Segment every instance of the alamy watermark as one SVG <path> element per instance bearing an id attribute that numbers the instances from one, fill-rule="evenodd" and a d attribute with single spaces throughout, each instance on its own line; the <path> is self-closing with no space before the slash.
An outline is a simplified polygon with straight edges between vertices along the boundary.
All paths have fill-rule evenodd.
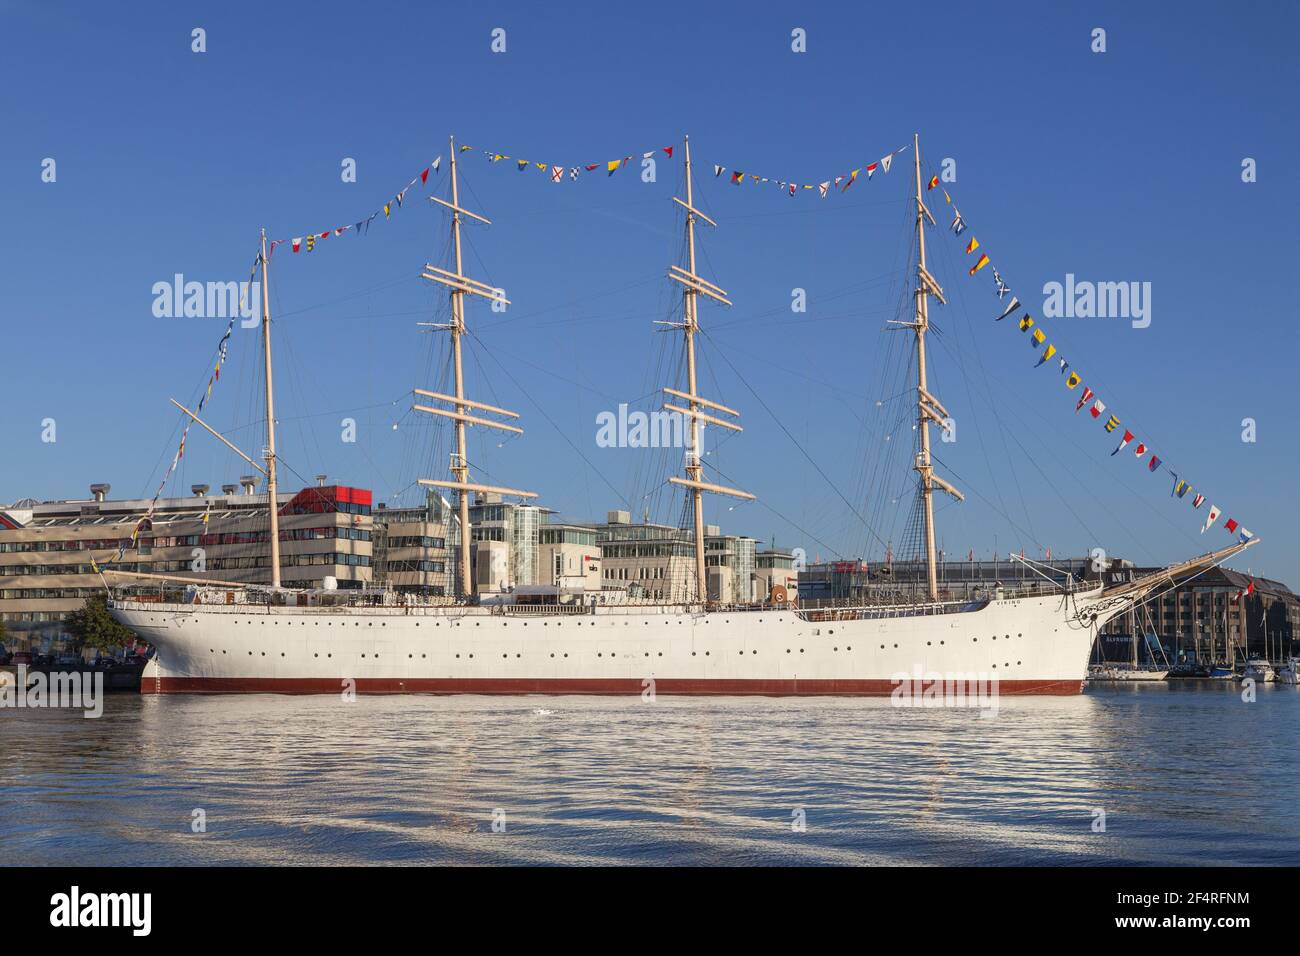
<path id="1" fill-rule="evenodd" d="M 979 709 L 981 718 L 995 716 L 998 710 L 999 690 L 998 678 L 982 672 L 923 672 L 918 665 L 912 673 L 898 672 L 891 677 L 891 705 L 895 707 L 947 708 L 959 707 Z"/>
<path id="2" fill-rule="evenodd" d="M 1053 281 L 1045 283 L 1043 287 L 1044 300 L 1043 315 L 1048 318 L 1128 318 L 1134 328 L 1147 328 L 1151 322 L 1151 281 L 1094 282 L 1085 280 L 1077 282 L 1073 273 L 1067 273 L 1064 283 Z"/>
<path id="3" fill-rule="evenodd" d="M 55 708 L 81 709 L 85 718 L 94 719 L 103 715 L 104 672 L 29 672 L 25 663 L 16 666 L 16 673 L 0 672 L 0 709 Z"/>
<path id="4" fill-rule="evenodd" d="M 160 318 L 222 318 L 241 317 L 241 327 L 252 328 L 260 322 L 260 281 L 203 282 L 186 280 L 182 273 L 176 273 L 171 281 L 161 281 L 154 283 L 151 290 L 154 297 L 153 316 Z"/>
<path id="5" fill-rule="evenodd" d="M 680 413 L 665 410 L 649 412 L 628 410 L 628 404 L 621 402 L 616 412 L 606 410 L 596 414 L 596 445 L 603 448 L 684 448 L 689 445 L 687 417 Z"/>

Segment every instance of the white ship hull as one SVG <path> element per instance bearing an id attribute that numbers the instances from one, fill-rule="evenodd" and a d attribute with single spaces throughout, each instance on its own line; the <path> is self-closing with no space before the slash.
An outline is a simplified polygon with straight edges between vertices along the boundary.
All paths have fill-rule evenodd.
<path id="1" fill-rule="evenodd" d="M 492 613 L 489 608 L 305 607 L 115 602 L 111 613 L 158 649 L 142 683 L 142 693 L 337 693 L 351 686 L 359 693 L 640 694 L 652 685 L 655 693 L 709 695 L 888 695 L 898 686 L 900 674 L 911 680 L 995 680 L 1001 694 L 1079 694 L 1096 629 L 1121 608 L 1112 599 L 1102 611 L 1095 590 L 1065 600 L 1060 594 L 931 607 L 930 612 L 757 610 L 699 612 L 680 607 L 600 607 L 583 614 Z"/>

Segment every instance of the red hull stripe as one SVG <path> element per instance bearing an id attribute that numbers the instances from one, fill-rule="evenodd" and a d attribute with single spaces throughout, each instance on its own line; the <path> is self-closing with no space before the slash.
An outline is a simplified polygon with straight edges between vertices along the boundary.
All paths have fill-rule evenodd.
<path id="1" fill-rule="evenodd" d="M 369 694 L 592 695 L 640 695 L 644 690 L 641 679 L 567 678 L 548 679 L 396 678 L 357 678 L 356 692 Z M 707 696 L 890 696 L 896 687 L 892 680 L 860 679 L 794 680 L 688 679 L 657 679 L 654 686 L 657 694 Z M 187 678 L 176 677 L 146 678 L 142 679 L 142 694 L 203 693 L 339 694 L 343 689 L 342 679 L 301 678 Z M 1040 695 L 1074 695 L 1082 692 L 1083 680 L 1011 680 L 998 682 L 999 696 Z"/>

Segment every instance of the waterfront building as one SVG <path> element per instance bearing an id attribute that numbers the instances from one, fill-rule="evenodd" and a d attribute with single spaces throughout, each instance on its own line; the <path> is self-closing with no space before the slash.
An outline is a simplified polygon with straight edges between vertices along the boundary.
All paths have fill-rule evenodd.
<path id="1" fill-rule="evenodd" d="M 1102 629 L 1102 655 L 1106 660 L 1126 659 L 1130 652 L 1132 636 L 1154 635 L 1171 663 L 1211 663 L 1232 658 L 1239 660 L 1255 655 L 1279 661 L 1300 652 L 1296 642 L 1300 632 L 1300 598 L 1284 583 L 1219 567 L 1208 570 L 1145 604 L 1113 619 Z M 1131 568 L 1124 572 L 1131 576 L 1152 572 L 1152 568 Z"/>
<path id="2" fill-rule="evenodd" d="M 454 598 L 454 571 L 460 544 L 458 516 L 439 492 L 430 490 L 423 506 L 390 508 L 381 503 L 376 506 L 373 516 L 373 583 L 380 587 L 389 587 L 400 593 L 415 595 L 427 603 L 443 597 L 450 603 Z"/>
<path id="3" fill-rule="evenodd" d="M 0 510 L 0 616 L 11 636 L 44 643 L 64 637 L 63 619 L 105 586 L 92 563 L 111 561 L 118 570 L 237 582 L 266 581 L 269 565 L 266 543 L 269 532 L 268 495 L 256 492 L 252 477 L 222 487 L 222 494 L 210 494 L 209 485 L 192 485 L 192 497 L 160 499 L 135 548 L 130 536 L 151 505 L 150 499 L 108 500 L 109 484 L 91 485 L 91 498 L 42 502 L 28 501 Z M 370 490 L 322 484 L 279 494 L 282 577 L 286 586 L 319 587 L 332 578 L 339 588 L 359 588 L 371 583 L 372 525 Z M 149 587 L 148 581 L 115 577 L 112 584 Z M 116 561 L 117 550 L 126 545 L 121 562 Z"/>
<path id="4" fill-rule="evenodd" d="M 755 555 L 754 579 L 755 577 L 754 598 L 757 602 L 770 599 L 774 589 L 779 587 L 784 590 L 789 600 L 795 600 L 798 595 L 798 582 L 799 572 L 795 565 L 795 557 L 793 553 L 773 548 L 759 551 Z"/>

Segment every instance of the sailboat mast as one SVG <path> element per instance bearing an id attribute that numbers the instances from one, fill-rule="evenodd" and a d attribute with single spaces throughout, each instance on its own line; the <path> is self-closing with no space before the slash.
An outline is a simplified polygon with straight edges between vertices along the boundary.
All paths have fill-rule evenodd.
<path id="1" fill-rule="evenodd" d="M 463 416 L 469 411 L 465 403 L 462 352 L 462 337 L 464 330 L 464 291 L 453 288 L 451 292 L 451 331 L 454 362 L 454 390 L 456 412 Z M 458 504 L 461 541 L 460 556 L 460 576 L 463 596 L 469 597 L 473 592 L 471 573 L 471 540 L 469 516 L 469 488 L 460 488 L 458 494 Z M 454 137 L 450 137 L 450 174 L 452 206 L 452 229 L 456 275 L 463 278 L 463 267 L 461 237 L 461 221 L 459 207 L 457 154 Z M 467 454 L 466 420 L 458 418 L 454 421 L 457 452 L 450 470 L 458 483 L 467 484 L 469 477 Z"/>
<path id="2" fill-rule="evenodd" d="M 267 422 L 267 444 L 264 452 L 267 479 L 271 572 L 271 586 L 278 589 L 281 585 L 280 552 L 274 406 L 270 334 L 269 293 L 269 268 L 265 230 L 261 231 L 262 302 L 263 306 L 262 336 L 263 340 L 266 418 Z"/>
<path id="3" fill-rule="evenodd" d="M 937 600 L 938 596 L 933 499 L 934 476 L 931 458 L 929 424 L 932 413 L 928 405 L 926 357 L 926 334 L 928 327 L 928 299 L 929 295 L 924 223 L 927 212 L 922 196 L 921 163 L 919 152 L 919 134 L 914 134 L 914 151 L 916 215 L 916 224 L 918 248 L 918 280 L 916 296 L 915 336 L 917 361 L 918 419 L 920 448 L 915 467 L 920 477 L 923 500 L 928 592 L 930 600 Z"/>
<path id="4" fill-rule="evenodd" d="M 697 397 L 697 372 L 694 337 L 697 327 L 696 295 L 693 289 L 684 289 L 684 330 L 689 394 Z M 697 587 L 699 591 L 699 600 L 704 601 L 706 594 L 705 541 L 703 511 L 703 491 L 699 486 L 692 488 Z M 686 198 L 688 209 L 686 216 L 686 229 L 688 253 L 688 264 L 691 274 L 696 274 L 695 217 L 693 210 L 692 168 L 689 136 L 685 136 L 684 146 Z M 691 438 L 685 469 L 688 479 L 698 483 L 703 481 L 701 435 L 702 423 L 699 417 L 693 413 L 690 424 Z M 701 405 L 692 397 L 689 407 L 692 413 L 700 412 Z"/>

